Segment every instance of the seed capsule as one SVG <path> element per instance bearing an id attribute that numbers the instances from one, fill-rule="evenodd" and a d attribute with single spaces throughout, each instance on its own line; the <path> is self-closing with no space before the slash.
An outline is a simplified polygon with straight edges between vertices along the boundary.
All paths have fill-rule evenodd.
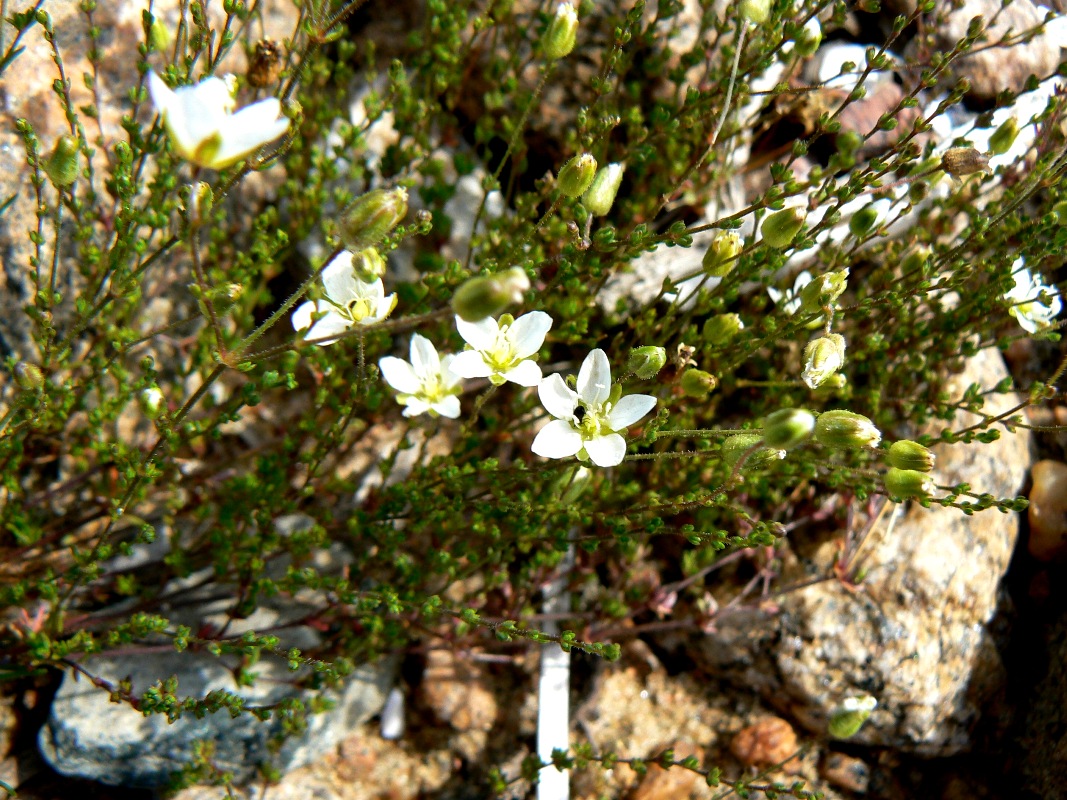
<path id="1" fill-rule="evenodd" d="M 763 439 L 766 445 L 774 449 L 790 450 L 804 443 L 812 434 L 816 421 L 815 416 L 809 411 L 805 409 L 783 409 L 770 414 L 765 420 L 763 430 Z"/>
<path id="2" fill-rule="evenodd" d="M 835 448 L 863 448 L 876 446 L 881 441 L 881 433 L 869 418 L 859 414 L 845 410 L 833 410 L 822 413 L 817 419 L 814 434 L 816 441 L 825 446 Z"/>
<path id="3" fill-rule="evenodd" d="M 576 198 L 583 194 L 591 185 L 596 175 L 597 165 L 596 159 L 590 153 L 583 153 L 574 157 L 561 168 L 557 180 L 557 184 L 562 194 L 568 197 Z"/>
<path id="4" fill-rule="evenodd" d="M 781 210 L 769 215 L 763 222 L 760 229 L 765 243 L 769 246 L 778 249 L 784 249 L 791 244 L 804 225 L 806 216 L 802 209 L 793 207 Z"/>
<path id="5" fill-rule="evenodd" d="M 892 444 L 887 453 L 887 461 L 890 466 L 902 470 L 916 470 L 922 472 L 928 472 L 933 469 L 935 458 L 934 454 L 927 448 L 911 440 L 900 440 Z"/>
<path id="6" fill-rule="evenodd" d="M 341 240 L 347 250 L 357 252 L 377 246 L 405 216 L 408 208 L 408 194 L 405 188 L 398 187 L 393 189 L 375 189 L 356 199 L 342 214 L 340 229 Z"/>

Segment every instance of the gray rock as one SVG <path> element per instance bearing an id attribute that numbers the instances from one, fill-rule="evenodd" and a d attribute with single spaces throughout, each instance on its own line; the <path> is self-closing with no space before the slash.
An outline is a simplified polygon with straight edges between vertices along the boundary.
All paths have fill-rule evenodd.
<path id="1" fill-rule="evenodd" d="M 868 574 L 857 592 L 832 579 L 779 596 L 774 616 L 761 608 L 721 614 L 715 620 L 715 630 L 694 643 L 693 654 L 709 671 L 759 689 L 769 701 L 813 731 L 825 732 L 831 714 L 845 697 L 871 694 L 880 704 L 853 741 L 932 756 L 952 754 L 969 748 L 969 733 L 985 701 L 1004 681 L 1004 668 L 986 627 L 996 611 L 998 586 L 1010 560 L 1018 530 L 1018 517 L 990 510 L 967 517 L 957 509 L 912 505 L 888 533 L 884 522 L 873 530 L 863 550 Z M 945 486 L 967 481 L 977 491 L 1012 497 L 1024 481 L 1029 462 L 1028 431 L 1010 434 L 1001 429 L 1001 439 L 990 445 L 939 446 L 935 478 Z M 1007 375 L 999 353 L 987 349 L 971 360 L 947 391 L 958 398 L 972 381 L 988 388 Z M 1014 406 L 1015 396 L 991 394 L 984 411 L 996 415 Z M 823 563 L 809 565 L 810 577 L 827 575 L 837 551 L 827 544 Z M 955 423 L 956 429 L 975 422 L 975 415 L 961 412 Z"/>
<path id="2" fill-rule="evenodd" d="M 393 680 L 393 661 L 361 666 L 347 679 L 342 691 L 322 693 L 337 704 L 324 714 L 309 715 L 305 732 L 287 739 L 275 754 L 270 743 L 281 732 L 282 724 L 277 718 L 261 723 L 248 714 L 233 719 L 225 710 L 198 719 L 188 714 L 169 724 L 165 715 L 145 716 L 124 703 L 110 703 L 109 694 L 84 678 L 66 675 L 39 736 L 39 746 L 46 760 L 60 773 L 121 786 L 160 787 L 191 758 L 197 742 L 207 742 L 215 749 L 210 761 L 219 769 L 232 772 L 237 783 L 254 779 L 259 765 L 266 762 L 285 772 L 317 760 L 381 709 Z M 263 661 L 254 668 L 261 675 L 253 687 L 238 687 L 224 661 L 205 654 L 167 652 L 120 658 L 104 657 L 88 659 L 83 666 L 94 675 L 113 684 L 129 676 L 135 694 L 140 694 L 166 676 L 177 676 L 179 696 L 205 697 L 211 691 L 224 690 L 241 695 L 250 706 L 271 705 L 295 694 L 291 674 L 283 663 Z"/>

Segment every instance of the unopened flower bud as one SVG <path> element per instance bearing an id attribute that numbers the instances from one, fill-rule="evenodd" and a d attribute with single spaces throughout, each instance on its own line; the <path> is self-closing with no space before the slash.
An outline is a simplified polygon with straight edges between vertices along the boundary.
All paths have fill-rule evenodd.
<path id="1" fill-rule="evenodd" d="M 186 207 L 189 222 L 194 228 L 211 217 L 214 200 L 212 187 L 207 183 L 202 181 L 188 186 L 188 191 Z"/>
<path id="2" fill-rule="evenodd" d="M 718 383 L 717 378 L 706 371 L 695 369 L 688 369 L 683 374 L 680 383 L 681 388 L 685 396 L 697 399 L 705 399 L 716 387 Z"/>
<path id="3" fill-rule="evenodd" d="M 744 324 L 739 315 L 735 313 L 728 313 L 714 316 L 708 319 L 703 326 L 702 333 L 705 342 L 712 346 L 719 347 L 728 344 L 744 328 Z"/>
<path id="4" fill-rule="evenodd" d="M 565 506 L 577 502 L 584 493 L 591 483 L 592 471 L 583 466 L 578 466 L 574 471 L 566 474 L 560 478 L 556 484 L 556 495 Z"/>
<path id="5" fill-rule="evenodd" d="M 222 313 L 229 309 L 237 300 L 241 295 L 243 291 L 242 285 L 238 283 L 230 282 L 220 286 L 211 288 L 206 293 L 206 297 L 213 302 L 215 313 Z"/>
<path id="6" fill-rule="evenodd" d="M 887 471 L 884 477 L 884 483 L 887 493 L 892 497 L 904 499 L 928 497 L 933 490 L 935 485 L 933 479 L 927 473 L 911 469 L 899 469 L 891 466 Z"/>
<path id="7" fill-rule="evenodd" d="M 514 267 L 493 275 L 474 277 L 459 287 L 453 297 L 451 303 L 453 311 L 466 322 L 476 322 L 499 313 L 509 306 L 522 302 L 524 292 L 530 288 L 529 278 L 521 267 Z"/>
<path id="8" fill-rule="evenodd" d="M 408 193 L 402 186 L 391 189 L 375 189 L 356 199 L 342 214 L 340 228 L 341 239 L 346 249 L 352 252 L 359 252 L 379 244 L 388 234 L 406 215 L 408 207 Z"/>
<path id="9" fill-rule="evenodd" d="M 861 238 L 874 229 L 878 222 L 880 215 L 877 207 L 873 203 L 865 206 L 853 214 L 848 223 L 849 231 L 857 238 Z"/>
<path id="10" fill-rule="evenodd" d="M 855 131 L 851 130 L 845 130 L 837 134 L 835 141 L 838 152 L 847 157 L 854 156 L 864 142 L 862 135 Z"/>
<path id="11" fill-rule="evenodd" d="M 833 410 L 822 413 L 817 419 L 814 434 L 816 441 L 825 446 L 835 448 L 860 448 L 877 446 L 881 439 L 881 434 L 870 419 L 862 415 L 845 410 Z"/>
<path id="12" fill-rule="evenodd" d="M 30 392 L 37 392 L 44 386 L 44 378 L 42 372 L 37 366 L 27 362 L 21 361 L 14 366 L 14 375 L 16 383 L 20 389 Z"/>
<path id="13" fill-rule="evenodd" d="M 786 457 L 786 450 L 767 447 L 763 443 L 763 437 L 759 434 L 751 434 L 738 434 L 728 437 L 722 444 L 721 454 L 724 464 L 732 470 L 747 453 L 742 470 L 757 469 Z"/>
<path id="14" fill-rule="evenodd" d="M 776 249 L 784 249 L 792 243 L 803 226 L 806 216 L 803 210 L 797 207 L 791 207 L 772 213 L 763 222 L 760 228 L 764 241 L 767 245 Z"/>
<path id="15" fill-rule="evenodd" d="M 51 153 L 43 162 L 42 167 L 55 187 L 62 188 L 72 185 L 78 176 L 78 166 L 79 144 L 77 139 L 69 135 L 63 135 L 57 140 Z"/>
<path id="16" fill-rule="evenodd" d="M 598 171 L 592 183 L 582 197 L 582 203 L 589 212 L 595 216 L 604 216 L 608 214 L 614 202 L 621 184 L 624 169 L 621 163 L 611 163 Z"/>
<path id="17" fill-rule="evenodd" d="M 775 449 L 790 450 L 802 444 L 811 436 L 815 426 L 816 418 L 811 412 L 805 409 L 782 409 L 771 414 L 765 419 L 763 429 L 763 439 L 766 445 Z"/>
<path id="18" fill-rule="evenodd" d="M 717 234 L 709 246 L 703 258 L 702 265 L 705 274 L 712 277 L 725 277 L 736 265 L 738 256 L 743 248 L 741 237 L 734 231 L 722 231 Z"/>
<path id="19" fill-rule="evenodd" d="M 557 180 L 558 189 L 567 197 L 575 198 L 580 196 L 589 188 L 593 181 L 597 170 L 597 161 L 590 153 L 583 153 L 574 157 L 561 168 Z"/>
<path id="20" fill-rule="evenodd" d="M 153 16 L 151 24 L 149 28 L 149 43 L 152 49 L 158 52 L 166 51 L 172 45 L 172 38 L 169 30 L 159 17 Z"/>
<path id="21" fill-rule="evenodd" d="M 831 736 L 838 739 L 848 739 L 855 735 L 870 716 L 871 712 L 877 707 L 877 701 L 870 695 L 856 698 L 847 698 L 832 714 L 828 728 Z"/>
<path id="22" fill-rule="evenodd" d="M 818 17 L 811 17 L 797 33 L 794 40 L 794 50 L 800 56 L 804 57 L 809 56 L 815 53 L 822 41 L 822 27 Z"/>
<path id="23" fill-rule="evenodd" d="M 925 178 L 911 183 L 908 190 L 908 199 L 911 204 L 915 205 L 920 203 L 929 195 L 930 189 L 930 183 Z M 934 176 L 930 176 L 930 179 L 939 180 L 944 174 L 939 171 Z"/>
<path id="24" fill-rule="evenodd" d="M 352 255 L 352 265 L 358 278 L 365 283 L 371 283 L 380 278 L 384 275 L 386 268 L 386 261 L 375 248 L 367 248 Z"/>
<path id="25" fill-rule="evenodd" d="M 153 386 L 142 390 L 138 397 L 138 400 L 142 410 L 147 417 L 154 418 L 159 416 L 164 408 L 164 398 L 160 388 Z"/>
<path id="26" fill-rule="evenodd" d="M 1058 221 L 1062 224 L 1067 224 L 1067 201 L 1059 201 L 1052 208 L 1053 213 L 1057 216 Z"/>
<path id="27" fill-rule="evenodd" d="M 901 273 L 905 276 L 909 276 L 916 273 L 923 273 L 930 258 L 932 251 L 927 247 L 921 245 L 907 254 L 901 262 Z"/>
<path id="28" fill-rule="evenodd" d="M 806 347 L 804 353 L 805 365 L 801 376 L 804 383 L 811 389 L 815 389 L 843 366 L 846 346 L 844 338 L 836 333 L 810 341 Z"/>
<path id="29" fill-rule="evenodd" d="M 770 17 L 771 5 L 771 0 L 741 0 L 738 6 L 738 10 L 742 19 L 755 26 L 759 26 L 765 24 Z"/>
<path id="30" fill-rule="evenodd" d="M 666 364 L 667 357 L 666 348 L 658 346 L 642 346 L 631 350 L 626 365 L 627 372 L 641 379 L 646 380 L 654 378 Z"/>
<path id="31" fill-rule="evenodd" d="M 848 267 L 842 269 L 825 273 L 814 278 L 801 289 L 800 296 L 801 303 L 800 312 L 804 314 L 816 312 L 827 306 L 831 306 L 845 291 L 849 275 Z"/>
<path id="32" fill-rule="evenodd" d="M 935 455 L 927 448 L 912 440 L 900 440 L 892 444 L 888 451 L 887 461 L 890 466 L 901 470 L 914 470 L 922 472 L 928 472 L 933 469 L 935 461 Z"/>
<path id="33" fill-rule="evenodd" d="M 955 147 L 948 150 L 941 156 L 940 168 L 953 177 L 961 177 L 983 171 L 988 171 L 988 158 L 972 147 Z"/>
<path id="34" fill-rule="evenodd" d="M 570 54 L 575 45 L 578 26 L 578 17 L 574 6 L 567 2 L 561 2 L 557 7 L 556 11 L 545 32 L 542 42 L 544 57 L 549 60 L 555 60 L 563 58 Z"/>
<path id="35" fill-rule="evenodd" d="M 989 151 L 995 155 L 1002 155 L 1008 151 L 1014 143 L 1019 133 L 1019 127 L 1016 118 L 1012 116 L 999 126 L 990 137 L 989 142 Z"/>

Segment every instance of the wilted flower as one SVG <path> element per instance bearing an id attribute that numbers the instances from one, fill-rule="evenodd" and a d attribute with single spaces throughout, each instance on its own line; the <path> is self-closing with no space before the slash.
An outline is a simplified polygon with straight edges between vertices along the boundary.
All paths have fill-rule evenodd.
<path id="1" fill-rule="evenodd" d="M 583 460 L 587 457 L 597 466 L 608 467 L 622 463 L 626 449 L 625 439 L 619 433 L 649 413 L 658 401 L 653 396 L 638 394 L 622 397 L 613 391 L 609 363 L 603 349 L 593 349 L 584 361 L 577 377 L 577 392 L 569 388 L 561 376 L 557 373 L 541 381 L 538 388 L 539 398 L 554 419 L 542 428 L 531 445 L 534 453 L 549 458 L 563 458 L 576 455 Z"/>
<path id="2" fill-rule="evenodd" d="M 537 386 L 542 378 L 541 368 L 530 358 L 538 352 L 552 323 L 551 316 L 536 310 L 513 320 L 509 315 L 502 316 L 499 322 L 490 317 L 476 322 L 467 322 L 457 315 L 456 323 L 459 333 L 472 349 L 456 355 L 451 365 L 452 371 L 464 378 L 488 378 L 493 385 L 502 385 L 506 380 L 528 387 Z"/>
<path id="3" fill-rule="evenodd" d="M 1062 302 L 1055 287 L 1044 285 L 1040 274 L 1032 274 L 1024 265 L 1024 261 L 1020 256 L 1012 265 L 1015 286 L 1004 295 L 1004 299 L 1010 303 L 1009 313 L 1016 318 L 1023 329 L 1030 333 L 1049 327 L 1062 309 Z M 1049 295 L 1047 300 L 1041 298 L 1043 294 Z"/>
<path id="4" fill-rule="evenodd" d="M 355 325 L 371 325 L 385 320 L 396 306 L 397 298 L 395 294 L 385 295 L 383 282 L 380 278 L 370 282 L 364 282 L 357 277 L 352 253 L 344 251 L 330 262 L 321 275 L 327 299 L 305 302 L 295 310 L 291 319 L 295 330 L 309 329 L 306 338 L 317 339 L 342 333 Z M 334 343 L 337 339 L 333 338 L 319 344 L 326 345 Z M 322 316 L 312 324 L 313 315 Z"/>
<path id="5" fill-rule="evenodd" d="M 782 308 L 782 310 L 791 315 L 795 314 L 801 308 L 801 290 L 812 281 L 812 274 L 805 269 L 796 277 L 793 287 L 783 292 L 774 287 L 768 287 L 767 292 L 774 303 Z"/>
<path id="6" fill-rule="evenodd" d="M 805 366 L 801 376 L 803 381 L 809 388 L 814 389 L 818 387 L 843 366 L 846 346 L 844 338 L 836 333 L 827 336 L 818 338 L 809 342 L 804 351 Z"/>
<path id="7" fill-rule="evenodd" d="M 153 72 L 148 73 L 148 85 L 153 102 L 162 119 L 174 147 L 182 157 L 202 167 L 222 169 L 244 158 L 262 146 L 281 136 L 289 127 L 289 120 L 281 116 L 280 102 L 275 98 L 265 99 L 234 113 L 235 101 L 229 85 L 222 79 L 212 76 L 193 86 L 183 86 L 173 91 Z"/>
<path id="8" fill-rule="evenodd" d="M 433 417 L 438 415 L 454 419 L 460 415 L 459 386 L 461 378 L 450 369 L 454 355 L 439 356 L 432 343 L 420 334 L 413 334 L 410 346 L 410 363 L 392 356 L 383 357 L 378 364 L 386 382 L 399 392 L 397 401 L 405 407 L 404 416 L 410 417 L 429 412 Z"/>

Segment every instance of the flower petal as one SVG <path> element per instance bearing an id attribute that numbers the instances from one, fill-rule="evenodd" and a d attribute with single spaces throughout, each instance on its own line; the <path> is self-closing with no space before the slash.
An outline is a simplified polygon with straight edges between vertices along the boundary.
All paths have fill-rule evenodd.
<path id="1" fill-rule="evenodd" d="M 458 356 L 453 354 L 446 354 L 440 358 L 440 379 L 441 385 L 446 391 L 450 391 L 460 383 L 464 377 L 455 372 L 452 366 Z"/>
<path id="2" fill-rule="evenodd" d="M 306 339 L 310 340 L 319 339 L 343 333 L 349 329 L 352 324 L 351 320 L 339 314 L 335 311 L 329 310 L 322 318 L 311 326 L 306 335 Z M 332 344 L 338 340 L 334 338 L 327 341 L 315 342 L 322 346 Z"/>
<path id="3" fill-rule="evenodd" d="M 300 305 L 292 314 L 291 320 L 294 330 L 299 331 L 306 329 L 311 326 L 311 320 L 312 316 L 318 309 L 317 303 L 313 301 L 307 301 Z"/>
<path id="4" fill-rule="evenodd" d="M 476 350 L 481 351 L 491 350 L 495 345 L 499 331 L 498 322 L 490 317 L 474 322 L 466 321 L 456 315 L 456 326 L 459 333 L 464 340 Z"/>
<path id="5" fill-rule="evenodd" d="M 404 394 L 416 394 L 422 390 L 422 383 L 410 364 L 402 359 L 390 356 L 386 356 L 379 360 L 379 365 L 383 378 L 391 387 Z"/>
<path id="6" fill-rule="evenodd" d="M 515 320 L 507 332 L 507 336 L 513 347 L 515 356 L 520 359 L 524 359 L 538 352 L 544 342 L 545 336 L 553 324 L 553 320 L 546 312 L 535 311 L 524 315 Z"/>
<path id="7" fill-rule="evenodd" d="M 431 405 L 431 409 L 442 416 L 452 419 L 459 418 L 461 411 L 461 406 L 459 398 L 455 395 L 451 395 L 435 402 Z"/>
<path id="8" fill-rule="evenodd" d="M 585 441 L 584 445 L 591 461 L 596 465 L 602 467 L 608 467 L 615 466 L 622 462 L 626 452 L 626 443 L 622 436 L 613 433 L 603 436 L 599 436 Z"/>
<path id="9" fill-rule="evenodd" d="M 174 92 L 178 97 L 185 129 L 195 149 L 202 142 L 217 133 L 222 133 L 227 121 L 226 107 L 232 103 L 232 97 L 225 82 L 219 78 L 211 76 L 203 80 L 198 85 L 181 87 Z"/>
<path id="10" fill-rule="evenodd" d="M 421 379 L 425 379 L 439 375 L 441 371 L 441 363 L 440 358 L 433 344 L 426 338 L 418 334 L 413 334 L 410 345 L 410 351 L 411 365 L 415 373 Z"/>
<path id="11" fill-rule="evenodd" d="M 326 266 L 321 274 L 321 278 L 327 297 L 338 306 L 345 307 L 349 301 L 359 299 L 360 295 L 357 289 L 357 281 L 352 261 L 352 253 L 344 250 Z"/>
<path id="12" fill-rule="evenodd" d="M 244 158 L 264 145 L 283 135 L 288 128 L 289 120 L 284 118 L 272 122 L 260 128 L 246 127 L 235 127 L 232 121 L 243 114 L 243 109 L 237 116 L 223 121 L 222 138 L 221 144 L 210 166 L 216 169 L 222 169 Z"/>
<path id="13" fill-rule="evenodd" d="M 527 359 L 503 373 L 503 377 L 507 380 L 522 386 L 529 387 L 537 386 L 541 382 L 542 376 L 541 368 L 534 361 Z"/>
<path id="14" fill-rule="evenodd" d="M 415 396 L 409 396 L 402 399 L 398 399 L 405 407 L 403 414 L 406 417 L 418 416 L 431 410 L 431 405 L 423 399 Z"/>
<path id="15" fill-rule="evenodd" d="M 581 435 L 567 421 L 557 419 L 551 421 L 540 430 L 532 443 L 531 448 L 535 454 L 548 458 L 564 458 L 575 455 L 582 448 L 583 442 Z"/>
<path id="16" fill-rule="evenodd" d="M 607 419 L 609 427 L 614 431 L 624 430 L 635 423 L 651 411 L 657 405 L 657 398 L 649 395 L 639 394 L 623 396 L 609 413 Z"/>
<path id="17" fill-rule="evenodd" d="M 541 381 L 538 386 L 538 395 L 543 405 L 553 417 L 568 421 L 573 417 L 578 401 L 578 395 L 566 385 L 562 377 L 558 373 L 550 376 Z"/>
<path id="18" fill-rule="evenodd" d="M 481 353 L 476 350 L 470 350 L 455 355 L 450 364 L 450 370 L 460 377 L 469 379 L 486 378 L 494 373 L 493 367 L 486 363 Z"/>
<path id="19" fill-rule="evenodd" d="M 598 348 L 591 351 L 584 361 L 579 371 L 577 382 L 577 391 L 580 398 L 590 405 L 599 405 L 606 401 L 610 395 L 611 385 L 611 378 L 610 367 L 605 352 Z"/>

